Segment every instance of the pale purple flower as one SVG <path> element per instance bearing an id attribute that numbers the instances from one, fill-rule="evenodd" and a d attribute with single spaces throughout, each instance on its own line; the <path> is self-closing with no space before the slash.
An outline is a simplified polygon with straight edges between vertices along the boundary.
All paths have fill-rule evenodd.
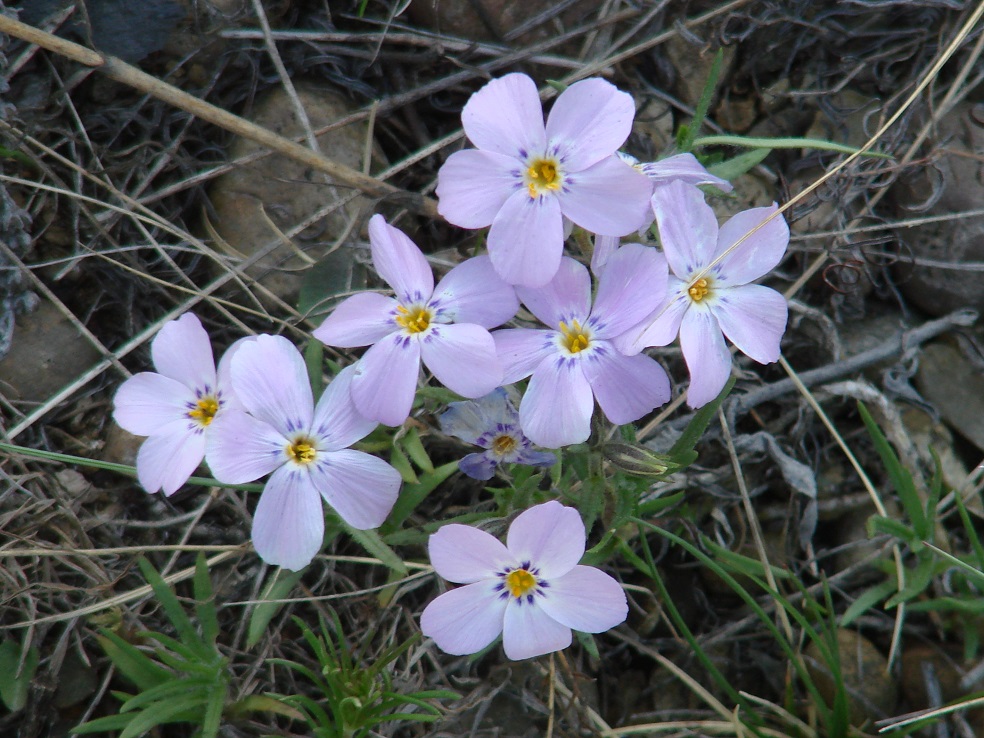
<path id="1" fill-rule="evenodd" d="M 519 407 L 521 425 L 526 435 L 535 443 L 551 449 L 588 440 L 595 398 L 609 421 L 619 425 L 635 421 L 670 398 L 669 382 L 664 370 L 653 358 L 640 354 L 629 356 L 619 351 L 612 341 L 652 312 L 664 301 L 667 276 L 666 261 L 656 250 L 637 244 L 627 244 L 611 255 L 599 279 L 596 297 L 592 308 L 590 275 L 583 265 L 565 256 L 555 278 L 541 289 L 517 288 L 520 299 L 529 310 L 551 329 L 506 329 L 492 333 L 504 368 L 503 385 L 533 375 Z"/>
<path id="2" fill-rule="evenodd" d="M 502 633 L 505 655 L 512 660 L 526 659 L 566 648 L 572 641 L 572 630 L 591 633 L 603 632 L 623 622 L 628 614 L 625 593 L 614 578 L 594 567 L 577 565 L 585 550 L 585 528 L 578 512 L 553 500 L 524 511 L 510 524 L 505 545 L 485 531 L 459 524 L 446 525 L 429 538 L 429 555 L 436 572 L 447 580 L 466 585 L 440 595 L 426 607 L 421 617 L 421 630 L 445 652 L 456 655 L 474 654 L 489 645 Z"/>
<path id="3" fill-rule="evenodd" d="M 215 417 L 237 404 L 228 378 L 228 360 L 234 348 L 224 356 L 217 372 L 208 335 L 197 317 L 190 312 L 163 325 L 151 344 L 151 355 L 156 372 L 141 372 L 126 380 L 114 396 L 114 420 L 123 428 L 133 434 L 147 437 L 138 451 L 136 463 L 138 481 L 151 494 L 162 489 L 165 495 L 171 495 L 187 481 L 204 457 L 207 433 Z"/>
<path id="4" fill-rule="evenodd" d="M 500 387 L 484 397 L 477 400 L 450 403 L 447 410 L 438 418 L 442 432 L 483 448 L 485 452 L 469 454 L 459 461 L 459 467 L 463 473 L 475 479 L 488 480 L 493 477 L 499 464 L 513 463 L 537 466 L 552 466 L 557 460 L 553 453 L 533 450 L 531 441 L 524 435 L 520 426 L 519 415 L 505 389 Z"/>
<path id="5" fill-rule="evenodd" d="M 729 181 L 711 174 L 706 168 L 701 165 L 693 154 L 687 153 L 676 154 L 654 162 L 643 163 L 630 155 L 620 152 L 618 157 L 649 178 L 656 186 L 666 184 L 672 181 L 679 181 L 696 186 L 708 185 L 716 187 L 724 192 L 730 192 L 734 189 Z"/>
<path id="6" fill-rule="evenodd" d="M 752 359 L 763 364 L 777 361 L 780 351 L 780 340 L 785 330 L 788 310 L 785 298 L 773 289 L 750 283 L 766 274 L 780 262 L 789 243 L 789 229 L 775 206 L 755 208 L 738 213 L 719 228 L 715 215 L 698 188 L 678 181 L 657 187 L 652 201 L 661 242 L 671 271 L 666 304 L 617 342 L 627 352 L 639 351 L 642 347 L 668 345 L 679 334 L 682 351 L 691 376 L 687 404 L 699 408 L 714 399 L 723 389 L 730 374 L 732 359 L 725 337 Z M 714 261 L 758 225 L 762 226 L 710 267 Z"/>
<path id="7" fill-rule="evenodd" d="M 494 79 L 473 95 L 461 112 L 466 137 L 478 148 L 453 153 L 438 172 L 438 209 L 450 223 L 466 228 L 490 227 L 487 247 L 495 270 L 510 284 L 541 287 L 556 275 L 563 250 L 565 217 L 590 232 L 620 237 L 646 226 L 653 219 L 648 204 L 653 185 L 615 155 L 630 133 L 634 112 L 633 98 L 603 79 L 593 78 L 574 83 L 558 96 L 545 125 L 537 87 L 527 75 L 515 73 Z"/>
<path id="8" fill-rule="evenodd" d="M 296 571 L 307 565 L 321 548 L 324 532 L 323 498 L 353 529 L 377 528 L 385 519 L 396 501 L 402 477 L 393 467 L 375 456 L 347 448 L 370 433 L 378 424 L 359 415 L 349 395 L 354 368 L 346 368 L 328 385 L 315 407 L 304 361 L 295 346 L 284 337 L 263 335 L 244 345 L 234 355 L 230 368 L 233 385 L 246 411 L 230 409 L 214 421 L 207 441 L 206 458 L 213 475 L 221 482 L 231 484 L 247 483 L 271 473 L 254 512 L 252 539 L 259 556 L 266 562 Z"/>
<path id="9" fill-rule="evenodd" d="M 372 345 L 358 363 L 351 394 L 359 411 L 368 418 L 389 425 L 399 425 L 409 416 L 415 394 L 421 361 L 447 388 L 467 398 L 481 397 L 501 384 L 502 370 L 488 329 L 510 320 L 519 308 L 514 289 L 497 276 L 486 255 L 469 259 L 450 270 L 435 288 L 431 269 L 423 254 L 404 233 L 388 224 L 378 213 L 370 220 L 369 229 L 373 263 L 381 278 L 395 290 L 396 299 L 369 291 L 346 298 L 312 334 L 326 345 L 347 348 Z"/>

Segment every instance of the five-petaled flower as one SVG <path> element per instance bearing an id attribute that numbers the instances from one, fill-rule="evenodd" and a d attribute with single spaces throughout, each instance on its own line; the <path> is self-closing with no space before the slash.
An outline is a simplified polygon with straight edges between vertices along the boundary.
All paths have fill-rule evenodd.
<path id="1" fill-rule="evenodd" d="M 670 398 L 669 381 L 663 368 L 652 358 L 642 354 L 624 355 L 612 342 L 664 302 L 668 270 L 665 259 L 654 249 L 637 244 L 627 244 L 618 249 L 608 260 L 598 282 L 597 294 L 592 309 L 590 276 L 585 266 L 565 256 L 555 278 L 542 288 L 517 288 L 522 303 L 550 329 L 505 329 L 492 333 L 504 368 L 504 385 L 533 375 L 519 408 L 521 427 L 533 442 L 550 449 L 588 440 L 595 398 L 609 421 L 619 425 L 635 421 Z"/>
<path id="2" fill-rule="evenodd" d="M 470 454 L 459 460 L 459 467 L 466 475 L 479 480 L 491 479 L 500 463 L 514 463 L 537 466 L 552 466 L 557 460 L 553 453 L 534 450 L 531 441 L 524 435 L 520 426 L 519 415 L 505 388 L 498 388 L 479 400 L 450 403 L 447 410 L 438 418 L 442 432 L 487 449 L 483 452 Z"/>
<path id="3" fill-rule="evenodd" d="M 490 645 L 501 632 L 506 656 L 514 660 L 529 658 L 566 648 L 572 642 L 572 629 L 592 633 L 603 632 L 623 622 L 627 615 L 626 595 L 616 580 L 598 569 L 578 564 L 585 551 L 585 528 L 578 512 L 553 500 L 524 511 L 510 524 L 505 545 L 488 533 L 466 525 L 447 524 L 429 538 L 429 555 L 436 572 L 447 580 L 466 585 L 444 593 L 427 606 L 421 616 L 421 628 L 443 651 L 457 655 L 473 654 Z"/>
<path id="4" fill-rule="evenodd" d="M 467 137 L 477 148 L 453 153 L 439 171 L 438 210 L 453 224 L 467 228 L 490 227 L 487 246 L 494 268 L 508 283 L 533 287 L 547 284 L 556 274 L 563 251 L 564 217 L 593 233 L 622 237 L 651 223 L 649 204 L 653 184 L 615 154 L 630 133 L 634 112 L 633 98 L 598 77 L 576 82 L 559 95 L 544 126 L 542 108 L 536 86 L 527 75 L 515 73 L 494 79 L 473 95 L 463 109 L 462 122 Z"/>
<path id="5" fill-rule="evenodd" d="M 195 314 L 187 313 L 163 326 L 151 344 L 152 361 L 157 372 L 142 372 L 126 380 L 119 388 L 114 399 L 114 418 L 118 425 L 131 433 L 148 437 L 138 451 L 136 462 L 138 480 L 147 492 L 161 491 L 170 496 L 185 483 L 201 462 L 205 454 L 206 433 L 217 416 L 237 404 L 228 379 L 228 361 L 233 348 L 223 357 L 217 373 L 208 336 Z"/>
<path id="6" fill-rule="evenodd" d="M 433 274 L 423 254 L 403 232 L 387 224 L 378 213 L 370 220 L 369 229 L 373 263 L 380 276 L 395 290 L 396 299 L 372 292 L 356 294 L 343 301 L 312 334 L 327 345 L 348 348 L 372 345 L 358 363 L 352 383 L 352 397 L 359 411 L 368 418 L 389 425 L 399 425 L 408 417 L 413 403 L 421 362 L 448 388 L 465 397 L 481 397 L 501 384 L 502 371 L 489 330 L 514 317 L 519 305 L 514 289 L 495 274 L 487 256 L 474 257 L 453 268 L 434 288 Z"/>
<path id="7" fill-rule="evenodd" d="M 315 407 L 304 361 L 295 346 L 281 336 L 262 335 L 238 348 L 230 367 L 233 386 L 246 411 L 230 409 L 214 420 L 205 448 L 208 465 L 217 480 L 229 484 L 250 482 L 272 472 L 259 500 L 253 519 L 252 541 L 263 561 L 296 571 L 307 565 L 321 548 L 324 531 L 323 499 L 354 529 L 376 528 L 383 522 L 397 499 L 401 478 L 394 468 L 375 456 L 347 448 L 370 433 L 378 424 L 359 415 L 349 396 L 353 367 L 346 368 L 329 384 Z"/>
<path id="8" fill-rule="evenodd" d="M 775 206 L 755 208 L 738 213 L 719 228 L 715 215 L 698 188 L 678 181 L 655 188 L 653 205 L 662 246 L 671 270 L 667 302 L 636 328 L 624 334 L 617 343 L 623 351 L 634 352 L 646 346 L 666 346 L 679 334 L 682 351 L 691 377 L 687 400 L 690 407 L 701 407 L 715 398 L 726 385 L 733 361 L 724 336 L 755 361 L 765 364 L 779 359 L 780 341 L 786 326 L 788 310 L 785 298 L 773 289 L 750 283 L 766 274 L 780 262 L 789 243 L 789 229 Z"/>

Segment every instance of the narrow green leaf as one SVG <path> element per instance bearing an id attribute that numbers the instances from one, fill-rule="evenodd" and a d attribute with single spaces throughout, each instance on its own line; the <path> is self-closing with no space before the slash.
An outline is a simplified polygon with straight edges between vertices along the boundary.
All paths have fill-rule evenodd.
<path id="1" fill-rule="evenodd" d="M 193 693 L 162 702 L 156 703 L 133 718 L 118 738 L 136 738 L 157 726 L 173 722 L 186 722 L 191 715 L 202 713 L 203 693 Z"/>
<path id="2" fill-rule="evenodd" d="M 407 576 L 407 569 L 402 559 L 382 540 L 377 531 L 373 530 L 356 530 L 343 521 L 344 526 L 350 536 L 358 543 L 372 556 L 378 559 L 385 565 L 402 576 Z"/>
<path id="3" fill-rule="evenodd" d="M 205 711 L 201 728 L 201 738 L 216 738 L 220 726 L 227 693 L 227 686 L 223 679 L 223 684 L 214 686 L 210 693 L 205 706 Z"/>
<path id="4" fill-rule="evenodd" d="M 712 553 L 717 561 L 733 573 L 741 574 L 757 578 L 761 580 L 765 580 L 765 567 L 761 561 L 735 552 L 721 546 L 709 538 L 704 538 L 703 543 Z M 774 577 L 782 579 L 794 578 L 792 572 L 773 565 L 768 566 Z"/>
<path id="5" fill-rule="evenodd" d="M 897 583 L 889 579 L 862 592 L 857 598 L 845 611 L 842 615 L 839 622 L 840 627 L 848 627 L 858 618 L 878 603 L 884 600 L 897 590 Z"/>
<path id="6" fill-rule="evenodd" d="M 400 440 L 401 444 L 410 458 L 419 468 L 425 472 L 433 472 L 434 468 L 433 464 L 420 439 L 418 430 L 412 426 L 405 435 Z"/>
<path id="7" fill-rule="evenodd" d="M 718 145 L 754 148 L 776 149 L 807 148 L 832 151 L 840 153 L 852 154 L 858 152 L 859 148 L 818 139 L 794 137 L 772 138 L 747 137 L 735 135 L 712 135 L 693 140 L 693 147 Z M 891 155 L 878 152 L 867 151 L 862 155 L 877 158 L 892 159 Z"/>
<path id="8" fill-rule="evenodd" d="M 143 691 L 129 699 L 120 709 L 121 713 L 139 712 L 156 703 L 174 699 L 189 694 L 204 694 L 211 684 L 211 680 L 204 677 L 196 677 L 192 678 L 177 678 Z"/>
<path id="9" fill-rule="evenodd" d="M 424 500 L 434 490 L 458 470 L 458 461 L 453 461 L 431 470 L 420 475 L 416 482 L 405 483 L 401 491 L 398 499 L 382 529 L 387 532 L 395 532 Z"/>
<path id="10" fill-rule="evenodd" d="M 293 720 L 303 720 L 304 716 L 301 712 L 287 703 L 268 695 L 250 695 L 230 705 L 226 710 L 229 716 L 241 717 L 253 712 L 264 712 L 282 715 Z"/>
<path id="11" fill-rule="evenodd" d="M 26 705 L 29 687 L 33 678 L 39 662 L 39 653 L 37 647 L 29 646 L 20 671 L 18 674 L 21 657 L 21 647 L 15 641 L 5 639 L 0 646 L 0 699 L 11 712 L 18 712 Z"/>
<path id="12" fill-rule="evenodd" d="M 214 648 L 219 632 L 219 626 L 207 562 L 203 552 L 199 552 L 197 557 L 193 585 L 196 615 L 202 628 L 202 639 L 210 646 Z"/>
<path id="13" fill-rule="evenodd" d="M 98 642 L 118 670 L 141 690 L 149 689 L 172 679 L 174 675 L 151 659 L 144 653 L 111 631 L 101 629 L 101 635 L 96 636 Z"/>
<path id="14" fill-rule="evenodd" d="M 178 634 L 179 640 L 189 647 L 196 645 L 202 643 L 193 624 L 175 594 L 172 588 L 166 584 L 161 576 L 145 557 L 141 556 L 138 560 L 138 564 L 145 578 L 152 588 L 157 598 Z"/>
<path id="15" fill-rule="evenodd" d="M 108 733 L 123 730 L 137 716 L 129 714 L 117 714 L 103 717 L 92 720 L 74 727 L 70 732 L 75 734 Z"/>
<path id="16" fill-rule="evenodd" d="M 323 370 L 324 346 L 318 339 L 310 338 L 307 343 L 304 352 L 304 360 L 309 380 L 312 390 L 312 395 L 316 402 L 323 392 Z"/>
<path id="17" fill-rule="evenodd" d="M 681 458 L 686 458 L 685 454 L 692 454 L 696 445 L 705 432 L 707 427 L 716 414 L 718 410 L 735 385 L 736 378 L 732 376 L 719 395 L 711 402 L 697 410 L 680 437 L 669 451 L 670 458 L 684 467 L 692 461 L 681 462 Z"/>
<path id="18" fill-rule="evenodd" d="M 256 646 L 262 638 L 270 622 L 283 607 L 284 603 L 266 601 L 286 599 L 303 575 L 304 571 L 291 571 L 283 569 L 276 569 L 259 597 L 261 602 L 255 606 L 251 614 L 247 634 L 246 648 L 250 649 Z"/>
<path id="19" fill-rule="evenodd" d="M 754 168 L 770 154 L 773 149 L 767 148 L 756 148 L 737 155 L 731 158 L 708 167 L 708 171 L 715 176 L 731 181 Z"/>
<path id="20" fill-rule="evenodd" d="M 694 117 L 683 133 L 682 140 L 678 137 L 678 142 L 681 152 L 690 152 L 694 144 L 694 139 L 705 119 L 716 89 L 723 61 L 723 50 L 719 49 L 715 55 L 709 74 L 695 109 Z"/>

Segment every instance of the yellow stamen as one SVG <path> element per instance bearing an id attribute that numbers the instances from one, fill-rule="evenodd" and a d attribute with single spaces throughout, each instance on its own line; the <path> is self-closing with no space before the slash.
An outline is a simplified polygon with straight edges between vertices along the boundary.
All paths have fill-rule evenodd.
<path id="1" fill-rule="evenodd" d="M 524 569 L 517 569 L 506 575 L 506 586 L 512 596 L 518 598 L 525 595 L 536 586 L 537 582 L 536 578 L 528 571 Z"/>
<path id="2" fill-rule="evenodd" d="M 710 290 L 709 281 L 705 278 L 701 278 L 692 284 L 688 289 L 688 293 L 693 300 L 697 302 L 701 301 L 706 297 Z"/>
<path id="3" fill-rule="evenodd" d="M 575 354 L 581 352 L 590 346 L 590 334 L 584 330 L 577 320 L 572 320 L 569 328 L 564 322 L 560 322 L 559 326 L 563 339 L 563 345 L 570 353 Z"/>
<path id="4" fill-rule="evenodd" d="M 395 318 L 395 322 L 412 334 L 422 333 L 427 330 L 433 317 L 432 311 L 428 307 L 418 306 L 408 309 L 401 305 L 397 307 L 397 312 L 401 314 Z"/>
<path id="5" fill-rule="evenodd" d="M 218 410 L 218 403 L 217 399 L 211 396 L 205 396 L 197 401 L 195 409 L 188 412 L 188 417 L 194 419 L 202 426 L 208 426 L 212 421 Z"/>
<path id="6" fill-rule="evenodd" d="M 516 447 L 517 443 L 515 438 L 509 435 L 504 434 L 495 438 L 490 446 L 493 453 L 499 456 L 503 456 L 513 451 Z"/>
<path id="7" fill-rule="evenodd" d="M 312 439 L 304 437 L 300 437 L 291 442 L 286 448 L 287 455 L 294 463 L 305 465 L 314 461 L 317 455 L 316 442 Z"/>
<path id="8" fill-rule="evenodd" d="M 535 198 L 547 191 L 558 190 L 562 184 L 562 178 L 558 172 L 556 160 L 540 159 L 535 159 L 527 169 L 526 178 L 530 198 Z"/>

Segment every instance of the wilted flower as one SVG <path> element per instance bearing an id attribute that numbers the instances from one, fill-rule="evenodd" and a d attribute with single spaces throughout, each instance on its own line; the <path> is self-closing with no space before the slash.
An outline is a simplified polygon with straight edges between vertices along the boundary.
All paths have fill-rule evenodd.
<path id="1" fill-rule="evenodd" d="M 501 632 L 506 657 L 516 660 L 534 657 L 565 648 L 572 642 L 572 629 L 592 633 L 604 632 L 624 621 L 628 613 L 625 593 L 615 579 L 596 568 L 578 565 L 585 549 L 585 528 L 578 512 L 553 501 L 532 507 L 519 515 L 509 527 L 506 545 L 482 530 L 459 524 L 446 525 L 429 538 L 429 555 L 436 572 L 447 580 L 466 585 L 440 595 L 421 614 L 421 628 L 442 650 L 455 655 L 473 654 L 490 645 Z"/>
<path id="2" fill-rule="evenodd" d="M 324 532 L 322 498 L 354 529 L 376 528 L 385 520 L 397 498 L 401 480 L 399 473 L 383 460 L 348 447 L 370 433 L 378 425 L 357 413 L 350 396 L 353 367 L 343 370 L 324 391 L 315 408 L 304 360 L 292 343 L 280 336 L 263 335 L 242 346 L 233 357 L 230 368 L 233 384 L 245 410 L 231 409 L 215 420 L 208 439 L 206 455 L 209 468 L 219 481 L 230 484 L 247 483 L 271 473 L 254 512 L 252 541 L 263 561 L 296 571 L 307 565 L 321 548 Z"/>
<path id="3" fill-rule="evenodd" d="M 312 334 L 327 345 L 348 348 L 372 345 L 359 362 L 352 383 L 352 396 L 359 411 L 368 418 L 389 425 L 399 425 L 409 416 L 416 390 L 421 361 L 444 386 L 465 397 L 481 397 L 501 384 L 502 371 L 489 330 L 514 317 L 519 305 L 513 288 L 497 277 L 486 255 L 472 258 L 454 267 L 434 288 L 433 273 L 423 254 L 403 232 L 387 224 L 378 213 L 368 223 L 374 267 L 382 278 L 396 291 L 396 299 L 372 292 L 364 292 L 345 299 Z"/>
<path id="4" fill-rule="evenodd" d="M 224 356 L 217 373 L 208 336 L 195 314 L 187 313 L 163 326 L 151 344 L 152 361 L 157 372 L 142 372 L 126 380 L 114 396 L 114 421 L 130 433 L 147 437 L 138 452 L 136 462 L 138 480 L 147 492 L 161 491 L 170 496 L 187 481 L 205 456 L 206 434 L 215 418 L 236 403 L 228 378 L 228 361 L 231 351 Z"/>
<path id="5" fill-rule="evenodd" d="M 551 280 L 558 270 L 563 250 L 564 217 L 593 233 L 615 236 L 627 235 L 652 222 L 648 201 L 652 191 L 651 183 L 614 155 L 630 133 L 634 112 L 634 100 L 603 79 L 593 78 L 574 83 L 558 96 L 545 125 L 536 84 L 525 74 L 509 74 L 491 81 L 473 95 L 462 111 L 462 122 L 466 135 L 477 148 L 453 153 L 439 171 L 438 210 L 453 224 L 469 229 L 489 226 L 488 249 L 495 270 L 511 285 L 540 286 Z"/>
<path id="6" fill-rule="evenodd" d="M 677 181 L 656 188 L 653 204 L 662 246 L 670 268 L 667 303 L 617 342 L 622 351 L 633 352 L 647 346 L 667 346 L 679 333 L 681 348 L 691 376 L 687 404 L 699 408 L 714 399 L 726 385 L 732 362 L 725 336 L 752 359 L 762 364 L 777 361 L 780 351 L 780 340 L 785 330 L 788 310 L 785 298 L 773 289 L 749 283 L 765 275 L 780 262 L 789 243 L 789 229 L 774 206 L 749 209 L 734 216 L 719 228 L 713 211 L 697 188 Z M 748 233 L 752 234 L 711 267 L 710 265 Z"/>
<path id="7" fill-rule="evenodd" d="M 450 403 L 448 408 L 439 418 L 441 430 L 446 434 L 455 436 L 466 442 L 481 446 L 485 452 L 469 454 L 460 460 L 459 469 L 470 477 L 481 480 L 491 479 L 500 463 L 514 463 L 537 466 L 551 466 L 557 461 L 553 453 L 533 450 L 531 441 L 524 435 L 520 426 L 519 415 L 504 388 L 498 388 L 479 400 Z"/>

